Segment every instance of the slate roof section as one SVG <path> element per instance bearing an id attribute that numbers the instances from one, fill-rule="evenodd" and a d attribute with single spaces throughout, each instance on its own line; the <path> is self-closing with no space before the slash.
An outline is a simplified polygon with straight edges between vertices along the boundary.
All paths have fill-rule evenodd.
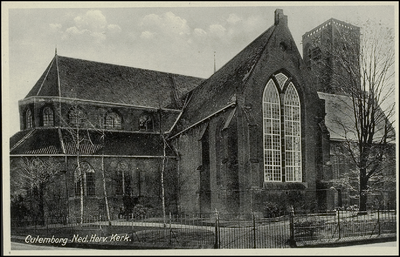
<path id="1" fill-rule="evenodd" d="M 245 84 L 246 80 L 254 67 L 260 58 L 269 40 L 275 29 L 276 25 L 273 25 L 263 33 L 233 58 L 210 77 L 189 93 L 189 98 L 187 106 L 184 109 L 179 121 L 173 131 L 172 135 L 173 135 L 188 128 L 194 124 L 236 102 L 236 92 Z"/>
<path id="2" fill-rule="evenodd" d="M 180 109 L 181 105 L 180 99 L 191 90 L 200 84 L 204 79 L 188 76 L 123 66 L 72 58 L 56 55 L 51 62 L 49 66 L 26 97 L 35 96 L 56 96 L 121 104 L 158 108 L 167 106 L 171 108 Z"/>
<path id="3" fill-rule="evenodd" d="M 32 133 L 32 130 L 24 130 L 16 133 L 10 138 L 10 149 L 17 146 L 20 142 L 21 140 L 22 142 L 24 138 L 28 133 Z"/>
<path id="4" fill-rule="evenodd" d="M 161 136 L 157 134 L 121 133 L 107 133 L 106 136 L 104 152 L 111 155 L 132 155 L 155 156 L 163 156 L 163 145 Z M 166 156 L 173 156 L 175 155 L 171 148 L 166 147 Z"/>
<path id="5" fill-rule="evenodd" d="M 17 146 L 11 145 L 10 155 L 17 154 L 62 154 L 61 141 L 60 143 L 58 131 L 57 129 L 32 129 L 28 137 L 24 138 Z"/>
<path id="6" fill-rule="evenodd" d="M 357 140 L 357 137 L 355 133 L 355 122 L 354 113 L 352 105 L 352 100 L 350 97 L 342 95 L 331 94 L 320 92 L 318 92 L 319 99 L 325 99 L 325 110 L 326 114 L 325 119 L 325 124 L 330 134 L 330 140 L 344 140 L 348 139 L 353 140 Z M 374 138 L 378 140 L 382 138 L 384 125 L 383 122 L 377 124 Z M 395 133 L 394 129 L 392 129 L 393 137 Z M 349 130 L 347 134 L 345 130 Z"/>
<path id="7" fill-rule="evenodd" d="M 155 157 L 163 155 L 163 143 L 160 134 L 146 133 L 114 132 L 105 132 L 103 141 L 103 135 L 101 131 L 91 130 L 80 130 L 79 136 L 80 140 L 79 155 L 94 155 L 121 156 L 151 156 Z M 29 130 L 33 133 L 28 134 L 29 131 L 22 131 L 25 133 L 17 133 L 12 141 L 19 144 L 15 146 L 12 142 L 10 155 L 40 154 L 49 155 L 63 154 L 74 155 L 78 154 L 76 142 L 76 131 L 54 128 L 49 128 L 45 129 L 37 129 Z M 174 156 L 174 152 L 167 146 L 166 153 L 167 156 Z M 24 135 L 28 135 L 25 139 Z"/>

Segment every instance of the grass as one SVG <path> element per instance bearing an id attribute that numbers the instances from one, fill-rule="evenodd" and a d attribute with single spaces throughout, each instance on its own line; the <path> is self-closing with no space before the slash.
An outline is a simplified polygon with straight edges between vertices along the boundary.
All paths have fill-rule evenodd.
<path id="1" fill-rule="evenodd" d="M 215 219 L 202 219 L 190 218 L 182 220 L 172 220 L 164 226 L 162 219 L 158 218 L 137 221 L 113 220 L 111 226 L 105 221 L 85 223 L 82 227 L 78 224 L 42 226 L 18 228 L 12 227 L 11 232 L 13 236 L 25 237 L 29 235 L 34 236 L 71 238 L 77 234 L 81 236 L 92 235 L 108 237 L 115 234 L 122 236 L 129 235 L 130 241 L 107 242 L 116 247 L 123 246 L 147 249 L 147 245 L 168 248 L 213 248 L 215 240 Z M 288 240 L 290 236 L 290 226 L 288 217 L 283 217 L 279 219 L 262 219 L 255 222 L 240 220 L 226 220 L 220 219 L 218 234 L 220 248 L 277 248 L 288 247 Z M 343 241 L 353 237 L 368 238 L 379 233 L 394 233 L 396 226 L 395 216 L 380 215 L 378 224 L 378 217 L 376 213 L 360 217 L 351 212 L 342 212 L 340 216 L 340 235 Z M 300 215 L 295 215 L 295 238 L 297 242 L 302 243 L 335 240 L 339 238 L 338 216 Z"/>
<path id="2" fill-rule="evenodd" d="M 69 238 L 70 240 L 67 246 L 74 246 L 71 240 L 75 234 L 81 237 L 88 236 L 89 239 L 93 235 L 100 237 L 106 237 L 109 239 L 105 242 L 89 242 L 93 245 L 108 244 L 112 246 L 147 245 L 157 245 L 158 247 L 163 246 L 166 248 L 200 248 L 212 248 L 214 241 L 214 233 L 206 229 L 200 229 L 170 228 L 168 227 L 164 228 L 148 226 L 81 226 L 75 226 L 51 228 L 45 227 L 47 226 L 23 228 L 13 228 L 11 231 L 12 236 L 16 236 L 25 237 L 29 235 L 33 237 L 37 236 L 42 237 Z M 129 237 L 129 241 L 122 240 L 120 241 L 110 241 L 113 235 Z"/>

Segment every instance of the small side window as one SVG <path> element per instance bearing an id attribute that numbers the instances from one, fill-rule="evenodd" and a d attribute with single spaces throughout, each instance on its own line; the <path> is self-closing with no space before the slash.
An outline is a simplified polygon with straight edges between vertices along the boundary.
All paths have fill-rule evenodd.
<path id="1" fill-rule="evenodd" d="M 83 110 L 81 108 L 77 107 L 74 107 L 70 109 L 68 116 L 70 125 L 71 125 L 74 127 L 79 127 L 83 125 L 85 119 Z"/>
<path id="2" fill-rule="evenodd" d="M 45 107 L 43 110 L 43 126 L 45 127 L 49 127 L 54 126 L 54 114 L 53 110 L 49 107 Z"/>
<path id="3" fill-rule="evenodd" d="M 153 119 L 152 115 L 145 113 L 146 114 L 142 114 L 139 119 L 139 130 L 149 131 L 153 130 Z"/>
<path id="4" fill-rule="evenodd" d="M 32 128 L 33 126 L 33 120 L 32 113 L 30 109 L 27 109 L 26 113 L 25 114 L 25 124 L 26 129 Z"/>
<path id="5" fill-rule="evenodd" d="M 121 129 L 121 118 L 118 114 L 114 112 L 111 112 L 107 114 L 105 118 L 105 128 L 108 129 Z"/>

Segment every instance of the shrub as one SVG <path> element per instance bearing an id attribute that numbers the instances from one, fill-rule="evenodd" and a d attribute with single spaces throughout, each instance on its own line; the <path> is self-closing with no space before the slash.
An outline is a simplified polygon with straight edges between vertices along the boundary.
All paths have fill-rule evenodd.
<path id="1" fill-rule="evenodd" d="M 136 204 L 132 211 L 133 218 L 141 218 L 152 214 L 152 208 L 146 207 L 140 204 Z"/>
<path id="2" fill-rule="evenodd" d="M 314 218 L 312 219 L 304 220 L 295 222 L 294 225 L 295 232 L 297 235 L 301 235 L 313 237 L 315 233 L 323 229 L 325 224 L 323 220 L 319 220 Z"/>
<path id="3" fill-rule="evenodd" d="M 264 217 L 268 217 L 269 218 L 281 216 L 285 214 L 286 210 L 286 205 L 278 205 L 277 203 L 268 201 L 264 203 L 264 210 L 263 208 Z"/>

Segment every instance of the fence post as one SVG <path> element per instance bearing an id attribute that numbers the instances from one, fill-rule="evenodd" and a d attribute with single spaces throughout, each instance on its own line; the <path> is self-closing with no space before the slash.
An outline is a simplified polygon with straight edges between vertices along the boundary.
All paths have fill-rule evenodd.
<path id="1" fill-rule="evenodd" d="M 254 238 L 253 242 L 254 240 L 253 244 L 253 248 L 256 248 L 256 232 L 255 217 L 254 212 L 252 213 L 253 227 L 253 240 Z"/>
<path id="2" fill-rule="evenodd" d="M 293 205 L 291 208 L 289 220 L 290 222 L 290 236 L 289 243 L 290 247 L 297 247 L 295 239 L 294 222 L 294 210 Z"/>
<path id="3" fill-rule="evenodd" d="M 214 247 L 215 249 L 219 249 L 220 246 L 219 241 L 219 215 L 217 209 L 215 212 L 216 216 L 215 227 L 215 240 Z"/>
<path id="4" fill-rule="evenodd" d="M 337 214 L 338 220 L 337 218 L 338 226 L 338 239 L 341 239 L 340 224 L 340 210 L 337 210 Z"/>
<path id="5" fill-rule="evenodd" d="M 169 235 L 170 234 L 169 239 L 169 243 L 171 246 L 172 242 L 172 231 L 171 216 L 171 212 L 169 212 L 169 225 L 170 231 Z"/>
<path id="6" fill-rule="evenodd" d="M 380 213 L 379 208 L 380 210 L 379 206 L 377 212 L 378 226 L 378 235 L 382 234 L 381 233 L 380 218 Z"/>

